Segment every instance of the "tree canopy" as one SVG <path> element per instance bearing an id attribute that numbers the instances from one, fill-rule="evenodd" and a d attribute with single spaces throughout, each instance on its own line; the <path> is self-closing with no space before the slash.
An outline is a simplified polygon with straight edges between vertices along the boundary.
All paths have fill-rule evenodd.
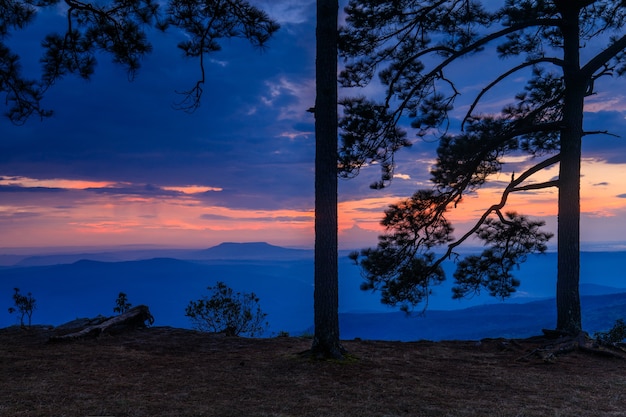
<path id="1" fill-rule="evenodd" d="M 626 73 L 626 37 L 623 32 L 626 15 L 626 6 L 621 2 L 597 0 L 506 0 L 503 5 L 467 0 L 394 1 L 351 0 L 346 9 L 346 24 L 341 33 L 340 50 L 346 64 L 340 78 L 344 87 L 361 87 L 377 81 L 385 88 L 384 97 L 345 99 L 339 165 L 345 174 L 355 173 L 363 165 L 375 160 L 382 168 L 381 180 L 372 187 L 385 187 L 393 177 L 395 152 L 410 144 L 403 128 L 408 121 L 419 137 L 438 138 L 437 158 L 431 172 L 432 188 L 418 190 L 412 197 L 389 207 L 382 222 L 386 229 L 376 248 L 362 250 L 361 265 L 366 279 L 363 288 L 379 290 L 385 303 L 409 309 L 427 301 L 432 286 L 445 278 L 440 263 L 456 255 L 455 248 L 472 237 L 481 240 L 487 248 L 479 255 L 471 255 L 457 262 L 453 297 L 461 297 L 485 289 L 495 296 L 508 297 L 520 283 L 511 273 L 533 252 L 544 252 L 551 234 L 540 230 L 543 223 L 505 208 L 509 194 L 554 187 L 558 189 L 558 226 L 557 329 L 572 334 L 581 330 L 579 293 L 580 185 L 581 138 L 602 132 L 587 131 L 583 126 L 584 99 L 597 92 L 599 78 Z M 447 215 L 469 195 L 486 186 L 494 187 L 493 178 L 503 172 L 505 156 L 525 156 L 524 171 L 513 175 L 502 188 L 501 199 L 477 216 L 476 225 L 457 239 Z M 455 105 L 466 94 L 467 78 L 459 77 L 458 65 L 478 65 L 500 70 L 461 107 Z M 527 79 L 525 87 L 509 98 L 509 103 L 496 112 L 489 105 L 489 97 L 503 92 L 496 89 L 514 77 Z M 559 178 L 537 181 L 538 173 L 558 163 Z"/>
<path id="2" fill-rule="evenodd" d="M 148 37 L 150 26 L 160 30 L 174 29 L 185 32 L 186 40 L 178 44 L 185 57 L 199 58 L 200 75 L 197 82 L 185 92 L 180 107 L 186 110 L 194 110 L 199 104 L 205 78 L 204 55 L 221 49 L 220 41 L 225 38 L 241 37 L 247 39 L 255 46 L 263 46 L 279 27 L 266 13 L 243 0 L 222 0 L 206 2 L 191 0 L 169 0 L 162 11 L 161 3 L 150 0 L 118 0 L 99 2 L 65 0 L 62 6 L 60 0 L 3 0 L 0 8 L 0 94 L 4 95 L 7 108 L 7 116 L 13 123 L 22 124 L 31 116 L 48 117 L 53 112 L 41 105 L 46 90 L 62 77 L 72 74 L 88 79 L 94 72 L 99 53 L 110 55 L 113 61 L 127 69 L 130 78 L 134 77 L 140 67 L 142 58 L 153 49 Z M 7 41 L 10 36 L 34 23 L 39 12 L 61 6 L 66 17 L 63 27 L 56 28 L 42 40 L 41 79 L 31 79 L 24 75 L 20 59 L 20 51 L 11 51 Z"/>

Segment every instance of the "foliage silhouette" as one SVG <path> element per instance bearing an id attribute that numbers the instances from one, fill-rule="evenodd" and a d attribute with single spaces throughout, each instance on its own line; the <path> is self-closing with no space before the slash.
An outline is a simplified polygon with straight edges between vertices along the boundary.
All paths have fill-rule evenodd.
<path id="1" fill-rule="evenodd" d="M 599 343 L 606 344 L 612 344 L 621 342 L 626 340 L 626 324 L 623 319 L 618 319 L 610 330 L 606 332 L 598 332 L 594 335 L 596 339 Z"/>
<path id="2" fill-rule="evenodd" d="M 217 282 L 214 287 L 209 286 L 210 296 L 204 296 L 196 301 L 190 301 L 184 313 L 191 321 L 197 330 L 214 333 L 223 333 L 228 336 L 235 336 L 244 335 L 252 337 L 261 335 L 269 325 L 265 320 L 267 314 L 263 313 L 259 305 L 259 298 L 253 293 L 236 293 L 223 282 Z"/>
<path id="3" fill-rule="evenodd" d="M 504 209 L 510 194 L 557 187 L 558 193 L 557 330 L 573 335 L 581 331 L 579 286 L 581 141 L 584 136 L 606 132 L 585 131 L 583 127 L 584 99 L 597 92 L 599 78 L 626 73 L 626 40 L 622 28 L 626 21 L 626 4 L 600 0 L 507 1 L 498 6 L 471 0 L 387 1 L 351 0 L 346 8 L 347 18 L 340 39 L 340 50 L 347 63 L 340 79 L 345 87 L 360 87 L 370 84 L 377 73 L 386 93 L 381 100 L 346 99 L 339 162 L 347 176 L 357 171 L 372 154 L 382 168 L 381 179 L 372 186 L 381 189 L 393 179 L 396 151 L 409 145 L 400 126 L 408 119 L 420 138 L 435 136 L 439 142 L 436 162 L 431 171 L 432 188 L 417 191 L 412 197 L 389 208 L 382 223 L 387 229 L 376 248 L 363 250 L 361 264 L 366 280 L 364 288 L 382 291 L 382 301 L 409 310 L 422 303 L 426 306 L 432 286 L 444 279 L 441 263 L 449 258 L 460 259 L 454 248 L 471 238 L 482 240 L 487 247 L 483 253 L 458 262 L 454 297 L 461 297 L 486 288 L 493 296 L 508 297 L 520 283 L 511 275 L 530 252 L 544 252 L 550 234 L 539 230 L 543 223 Z M 509 182 L 504 184 L 500 201 L 487 208 L 468 232 L 456 239 L 446 213 L 461 204 L 465 197 L 487 186 L 496 187 L 495 176 L 502 173 L 505 156 L 525 157 L 521 174 L 512 174 Z M 458 116 L 456 105 L 465 86 L 453 67 L 477 61 L 484 67 L 494 56 L 501 59 L 492 67 L 503 69 L 465 104 L 468 110 Z M 486 104 L 488 96 L 512 77 L 527 77 L 527 85 L 499 112 L 493 112 Z M 535 180 L 539 172 L 559 164 L 558 180 Z M 607 44 L 592 41 L 603 36 Z"/>
<path id="4" fill-rule="evenodd" d="M 10 314 L 17 312 L 20 314 L 20 325 L 24 328 L 24 317 L 27 316 L 28 318 L 28 327 L 31 327 L 33 313 L 36 308 L 36 301 L 30 292 L 26 295 L 21 294 L 19 288 L 14 288 L 14 293 L 12 297 L 14 301 L 14 307 L 10 307 L 8 310 Z"/>
<path id="5" fill-rule="evenodd" d="M 246 38 L 256 47 L 263 47 L 279 26 L 264 12 L 244 0 L 228 0 L 205 2 L 194 0 L 169 0 L 163 14 L 160 2 L 149 0 L 121 0 L 105 2 L 66 0 L 64 26 L 47 35 L 42 42 L 44 51 L 40 61 L 42 65 L 40 80 L 24 77 L 19 54 L 11 50 L 6 43 L 7 38 L 33 23 L 37 14 L 47 11 L 54 12 L 61 0 L 9 0 L 3 3 L 0 24 L 0 93 L 4 94 L 8 110 L 6 115 L 13 123 L 22 124 L 32 116 L 47 117 L 52 116 L 52 111 L 42 107 L 41 102 L 47 89 L 60 79 L 72 73 L 88 80 L 94 74 L 98 54 L 103 53 L 111 56 L 114 63 L 122 65 L 127 69 L 129 79 L 134 78 L 140 67 L 141 59 L 153 49 L 148 39 L 149 27 L 164 31 L 172 27 L 183 32 L 187 40 L 178 45 L 186 57 L 199 58 L 200 77 L 192 88 L 182 92 L 184 99 L 178 104 L 181 109 L 192 111 L 199 106 L 205 80 L 204 55 L 221 50 L 220 40 L 232 38 Z"/>
<path id="6" fill-rule="evenodd" d="M 114 313 L 122 314 L 128 311 L 132 305 L 128 300 L 127 296 L 124 292 L 120 292 L 117 298 L 115 303 L 116 305 L 113 309 Z"/>

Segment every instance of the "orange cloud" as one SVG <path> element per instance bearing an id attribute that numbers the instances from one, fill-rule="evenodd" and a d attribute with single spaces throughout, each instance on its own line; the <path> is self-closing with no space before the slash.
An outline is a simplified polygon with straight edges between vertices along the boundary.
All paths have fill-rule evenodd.
<path id="1" fill-rule="evenodd" d="M 0 185 L 19 184 L 24 187 L 60 187 L 71 190 L 65 193 L 8 193 L 0 203 L 0 226 L 3 231 L 3 246 L 111 245 L 148 243 L 169 246 L 204 247 L 226 241 L 268 241 L 275 244 L 313 247 L 314 214 L 312 208 L 297 210 L 246 210 L 206 204 L 204 200 L 196 199 L 195 194 L 219 190 L 215 188 L 190 185 L 165 188 L 181 192 L 178 196 L 161 196 L 96 193 L 84 189 L 116 186 L 111 182 L 96 182 L 65 180 L 39 180 L 24 178 L 2 178 Z M 609 164 L 596 160 L 584 160 L 582 164 L 581 195 L 583 222 L 598 230 L 600 220 L 610 226 L 602 227 L 603 233 L 583 232 L 583 236 L 619 240 L 626 234 L 626 165 Z M 338 207 L 340 242 L 344 247 L 361 247 L 376 244 L 376 235 L 384 231 L 380 222 L 388 205 L 407 197 L 386 194 L 371 198 L 356 199 L 340 202 Z M 552 188 L 511 194 L 506 209 L 546 219 L 553 225 L 557 212 L 557 189 Z M 456 210 L 450 211 L 449 216 L 460 234 L 489 207 L 500 200 L 501 189 L 488 187 L 466 197 Z M 557 166 L 532 179 L 538 182 L 549 180 L 559 175 Z M 494 178 L 504 186 L 510 179 L 510 173 L 503 173 Z"/>
<path id="2" fill-rule="evenodd" d="M 171 191 L 176 191 L 180 192 L 184 194 L 194 194 L 207 192 L 212 191 L 218 192 L 224 189 L 217 187 L 212 187 L 193 185 L 188 185 L 186 186 L 165 186 L 160 188 Z"/>
<path id="3" fill-rule="evenodd" d="M 56 179 L 36 179 L 25 177 L 0 177 L 0 185 L 8 185 L 26 187 L 34 187 L 57 188 L 81 190 L 89 188 L 95 188 L 108 187 L 114 185 L 114 182 L 102 181 L 90 181 L 78 180 Z"/>

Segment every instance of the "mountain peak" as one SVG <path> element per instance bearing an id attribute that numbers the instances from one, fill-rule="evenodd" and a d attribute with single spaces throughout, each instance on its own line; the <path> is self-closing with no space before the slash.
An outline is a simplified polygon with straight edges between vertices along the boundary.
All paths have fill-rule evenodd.
<path id="1" fill-rule="evenodd" d="M 199 252 L 203 259 L 226 259 L 257 260 L 261 259 L 270 260 L 287 260 L 300 259 L 312 257 L 312 251 L 308 250 L 292 249 L 273 245 L 266 242 L 225 242 Z"/>
<path id="2" fill-rule="evenodd" d="M 278 248 L 285 249 L 278 246 L 272 245 L 266 242 L 223 242 L 219 244 L 208 249 L 208 250 L 212 249 L 221 248 Z"/>

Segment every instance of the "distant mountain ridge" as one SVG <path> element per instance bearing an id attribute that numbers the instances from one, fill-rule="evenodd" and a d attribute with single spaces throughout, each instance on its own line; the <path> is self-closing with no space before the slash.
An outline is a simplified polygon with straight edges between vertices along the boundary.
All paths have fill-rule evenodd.
<path id="1" fill-rule="evenodd" d="M 293 249 L 272 245 L 266 242 L 245 242 L 241 243 L 235 242 L 224 242 L 216 246 L 203 250 L 197 252 L 199 259 L 226 259 L 259 260 L 267 259 L 268 260 L 284 260 L 310 258 L 313 254 L 312 250 Z"/>
<path id="2" fill-rule="evenodd" d="M 165 258 L 186 259 L 190 250 L 170 249 L 152 249 L 150 250 L 127 250 L 100 252 L 68 253 L 56 254 L 46 254 L 27 256 L 22 256 L 18 258 L 14 258 L 14 262 L 3 264 L 6 266 L 31 267 L 29 266 L 46 266 L 75 263 L 82 260 L 86 260 L 100 262 L 108 262 L 112 263 L 129 261 L 144 260 L 155 258 Z"/>
<path id="3" fill-rule="evenodd" d="M 313 258 L 313 251 L 304 249 L 294 249 L 277 246 L 264 242 L 225 242 L 218 245 L 204 249 L 135 249 L 115 251 L 111 250 L 100 252 L 58 253 L 31 255 L 0 255 L 0 266 L 18 266 L 22 267 L 54 265 L 59 264 L 70 264 L 82 260 L 90 260 L 102 262 L 118 262 L 144 260 L 155 258 L 172 258 L 184 260 L 292 260 Z"/>
<path id="4" fill-rule="evenodd" d="M 346 339 L 359 338 L 363 339 L 411 341 L 418 340 L 478 340 L 486 338 L 525 338 L 541 334 L 541 329 L 553 329 L 556 323 L 556 302 L 554 298 L 519 304 L 511 303 L 489 304 L 457 310 L 443 311 L 438 310 L 427 311 L 421 316 L 408 317 L 404 312 L 356 314 L 346 313 L 340 315 L 341 336 Z M 609 330 L 618 318 L 626 319 L 626 293 L 593 296 L 581 296 L 584 329 L 592 334 L 596 332 Z"/>
<path id="5" fill-rule="evenodd" d="M 60 324 L 78 317 L 93 317 L 99 314 L 110 315 L 119 291 L 126 292 L 131 303 L 148 305 L 156 320 L 156 326 L 190 327 L 189 321 L 184 315 L 185 305 L 206 293 L 206 287 L 220 280 L 238 291 L 255 292 L 270 324 L 270 334 L 286 331 L 293 335 L 308 331 L 313 321 L 313 263 L 306 250 L 287 249 L 261 243 L 241 244 L 228 243 L 203 251 L 195 251 L 193 260 L 158 257 L 141 260 L 110 262 L 83 259 L 69 264 L 5 267 L 0 269 L 0 295 L 8 304 L 14 287 L 33 293 L 39 304 L 34 317 L 35 323 Z M 380 305 L 379 295 L 358 290 L 362 280 L 359 269 L 346 257 L 340 257 L 340 325 L 342 338 L 401 340 L 481 339 L 487 337 L 522 337 L 539 334 L 542 328 L 552 328 L 555 324 L 555 299 L 542 289 L 552 287 L 554 282 L 551 272 L 536 272 L 523 280 L 521 297 L 498 303 L 488 296 L 442 304 L 437 301 L 450 299 L 449 292 L 439 287 L 424 317 L 406 319 L 404 314 Z M 614 288 L 609 280 L 581 284 L 584 329 L 591 332 L 608 330 L 617 318 L 626 318 L 626 288 Z M 15 324 L 15 316 L 7 314 L 5 309 L 4 315 L 0 314 L 0 327 Z M 305 256 L 297 259 L 271 260 L 272 256 L 279 258 L 284 255 Z M 528 269 L 546 271 L 541 263 Z M 200 260 L 197 252 L 204 252 L 205 260 Z M 538 287 L 531 285 L 533 277 Z"/>

